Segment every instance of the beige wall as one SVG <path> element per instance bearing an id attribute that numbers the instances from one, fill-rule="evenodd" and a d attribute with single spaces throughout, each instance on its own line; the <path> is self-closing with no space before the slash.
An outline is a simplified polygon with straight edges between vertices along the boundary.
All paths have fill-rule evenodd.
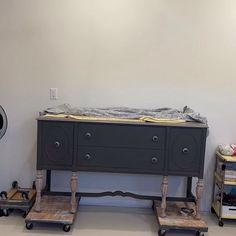
<path id="1" fill-rule="evenodd" d="M 18 180 L 22 186 L 29 186 L 35 176 L 36 142 L 36 115 L 44 108 L 63 103 L 69 103 L 73 106 L 90 106 L 94 107 L 113 106 L 125 106 L 145 108 L 170 107 L 181 109 L 187 104 L 209 119 L 210 133 L 207 142 L 205 169 L 206 175 L 205 183 L 207 191 L 203 199 L 203 210 L 209 209 L 210 204 L 214 156 L 216 145 L 220 143 L 236 143 L 235 111 L 236 65 L 236 0 L 230 0 L 74 0 L 0 0 L 0 103 L 6 110 L 9 120 L 9 127 L 5 136 L 0 142 L 0 190 L 7 189 L 12 180 Z M 143 179 L 139 176 L 111 174 L 96 174 L 80 173 L 81 189 L 91 191 L 113 186 L 146 194 L 159 192 L 159 177 L 147 176 Z M 49 101 L 49 87 L 57 87 L 59 91 L 59 100 Z M 64 179 L 69 178 L 68 173 L 56 173 L 53 178 L 61 178 L 62 186 L 66 185 Z M 109 198 L 108 203 L 126 204 L 125 201 Z M 171 193 L 179 192 L 172 184 Z M 183 188 L 181 181 L 175 180 L 179 185 Z M 104 200 L 89 200 L 98 203 Z M 95 185 L 98 175 L 100 181 Z M 56 187 L 61 187 L 53 181 Z"/>

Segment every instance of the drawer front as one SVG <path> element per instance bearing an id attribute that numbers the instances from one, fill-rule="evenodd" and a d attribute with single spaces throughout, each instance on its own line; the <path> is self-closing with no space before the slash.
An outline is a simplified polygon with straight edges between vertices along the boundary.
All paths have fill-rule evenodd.
<path id="1" fill-rule="evenodd" d="M 164 148 L 165 134 L 165 128 L 161 127 L 153 127 L 132 125 L 128 125 L 106 124 L 107 125 L 99 124 L 78 124 L 78 145 L 98 146 L 103 147 L 122 147 L 145 148 Z"/>
<path id="2" fill-rule="evenodd" d="M 57 122 L 39 122 L 38 131 L 39 139 L 38 145 L 38 149 L 37 168 L 48 169 L 46 168 L 55 169 L 64 169 L 71 168 L 73 163 L 73 123 Z"/>
<path id="3" fill-rule="evenodd" d="M 77 161 L 77 165 L 78 169 L 83 170 L 84 167 L 87 170 L 94 170 L 118 172 L 143 173 L 158 173 L 163 170 L 164 164 L 164 158 L 162 150 L 155 150 L 139 149 L 107 148 L 85 147 L 79 147 L 78 150 Z"/>
<path id="4" fill-rule="evenodd" d="M 171 128 L 170 136 L 170 140 L 168 160 L 168 172 L 174 174 L 184 175 L 191 176 L 197 176 L 201 172 L 201 168 L 203 168 L 202 161 L 204 157 L 203 150 L 204 148 L 202 134 L 202 130 L 198 129 L 176 128 Z"/>

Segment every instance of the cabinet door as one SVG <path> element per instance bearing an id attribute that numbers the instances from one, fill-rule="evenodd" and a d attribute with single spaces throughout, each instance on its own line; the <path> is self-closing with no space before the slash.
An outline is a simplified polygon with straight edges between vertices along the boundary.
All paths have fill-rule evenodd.
<path id="1" fill-rule="evenodd" d="M 39 121 L 38 126 L 38 148 L 37 165 L 37 169 L 71 169 L 73 164 L 73 123 L 61 122 L 51 122 Z"/>
<path id="2" fill-rule="evenodd" d="M 181 128 L 170 128 L 170 139 L 168 151 L 168 173 L 173 175 L 194 176 L 199 176 L 203 169 L 203 165 L 205 145 L 205 140 L 202 134 L 203 134 L 201 129 Z"/>

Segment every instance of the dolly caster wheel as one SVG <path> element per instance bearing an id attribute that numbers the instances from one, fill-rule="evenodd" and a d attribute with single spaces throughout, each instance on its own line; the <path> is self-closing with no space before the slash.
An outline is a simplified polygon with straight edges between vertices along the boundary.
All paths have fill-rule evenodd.
<path id="1" fill-rule="evenodd" d="M 33 228 L 33 224 L 31 223 L 26 223 L 25 227 L 26 225 L 26 229 L 31 230 Z"/>
<path id="2" fill-rule="evenodd" d="M 161 236 L 165 236 L 166 231 L 164 230 L 158 230 L 158 235 Z"/>
<path id="3" fill-rule="evenodd" d="M 5 200 L 7 199 L 7 192 L 6 191 L 2 191 L 0 194 L 0 197 Z"/>
<path id="4" fill-rule="evenodd" d="M 29 200 L 28 193 L 26 192 L 22 192 L 21 195 L 24 200 Z"/>
<path id="5" fill-rule="evenodd" d="M 223 221 L 221 219 L 218 224 L 220 227 L 223 227 L 224 225 Z"/>
<path id="6" fill-rule="evenodd" d="M 69 225 L 64 225 L 63 228 L 64 233 L 65 232 L 69 232 L 71 228 L 71 226 Z"/>
<path id="7" fill-rule="evenodd" d="M 18 182 L 17 181 L 13 181 L 12 184 L 12 188 L 15 189 L 19 187 L 18 184 Z"/>
<path id="8" fill-rule="evenodd" d="M 9 215 L 9 210 L 7 209 L 3 209 L 3 216 L 8 217 Z"/>
<path id="9" fill-rule="evenodd" d="M 197 231 L 196 234 L 196 236 L 204 236 L 204 233 L 203 233 L 199 231 Z"/>

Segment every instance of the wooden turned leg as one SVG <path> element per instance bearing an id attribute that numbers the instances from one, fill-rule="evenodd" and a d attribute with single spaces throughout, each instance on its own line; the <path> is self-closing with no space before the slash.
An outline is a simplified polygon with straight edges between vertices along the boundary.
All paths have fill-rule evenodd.
<path id="1" fill-rule="evenodd" d="M 43 177 L 42 170 L 37 170 L 35 185 L 36 187 L 36 198 L 35 207 L 35 211 L 40 212 L 41 210 L 40 204 L 41 200 L 41 193 L 43 181 Z"/>
<path id="2" fill-rule="evenodd" d="M 166 200 L 168 188 L 168 176 L 163 176 L 163 180 L 161 186 L 162 201 L 161 202 L 161 213 L 160 217 L 166 217 Z"/>
<path id="3" fill-rule="evenodd" d="M 197 219 L 201 219 L 200 212 L 200 203 L 203 190 L 203 179 L 198 179 L 197 185 L 196 188 L 196 214 L 195 218 Z"/>
<path id="4" fill-rule="evenodd" d="M 76 172 L 72 172 L 71 181 L 70 183 L 71 187 L 71 213 L 76 213 L 77 206 L 76 201 L 76 196 L 77 182 L 77 178 L 78 180 Z"/>

